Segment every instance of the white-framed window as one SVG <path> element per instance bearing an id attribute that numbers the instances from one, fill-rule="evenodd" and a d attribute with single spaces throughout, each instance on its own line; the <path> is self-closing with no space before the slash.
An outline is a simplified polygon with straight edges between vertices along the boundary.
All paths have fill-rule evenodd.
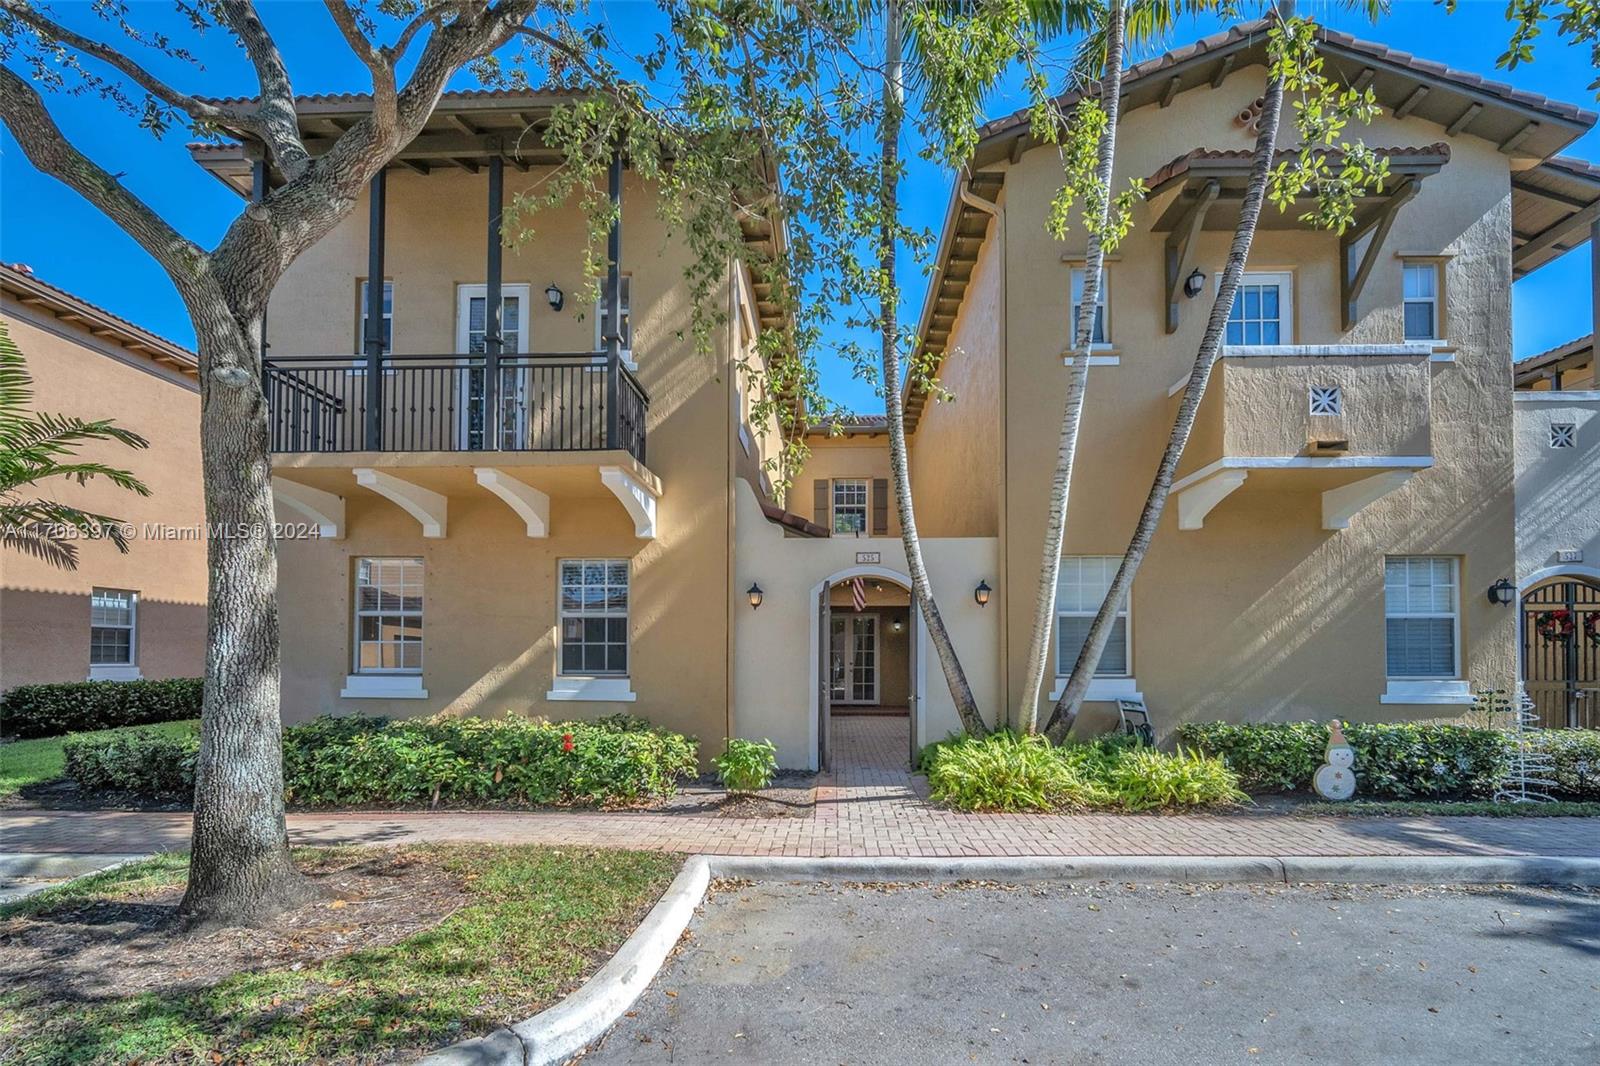
<path id="1" fill-rule="evenodd" d="M 1102 267 L 1100 288 L 1098 293 L 1091 339 L 1092 346 L 1108 346 L 1106 327 L 1106 301 L 1110 271 Z M 1071 315 L 1068 334 L 1070 344 L 1076 344 L 1080 310 L 1087 272 L 1086 268 L 1072 268 L 1071 273 Z"/>
<path id="2" fill-rule="evenodd" d="M 834 479 L 831 484 L 832 502 L 832 531 L 836 534 L 865 533 L 867 526 L 869 495 L 869 481 L 865 479 Z"/>
<path id="3" fill-rule="evenodd" d="M 629 561 L 625 559 L 569 559 L 560 561 L 560 634 L 559 675 L 584 677 L 625 677 L 628 673 L 629 635 Z"/>
<path id="4" fill-rule="evenodd" d="M 1118 556 L 1063 556 L 1056 588 L 1056 671 L 1058 678 L 1070 675 L 1087 638 L 1089 628 L 1103 601 L 1121 562 Z M 1129 607 L 1126 599 L 1118 608 L 1109 638 L 1094 677 L 1131 677 L 1131 662 L 1129 632 Z"/>
<path id="5" fill-rule="evenodd" d="M 1440 301 L 1439 264 L 1431 261 L 1405 261 L 1403 265 L 1403 300 L 1404 340 L 1439 340 Z"/>
<path id="6" fill-rule="evenodd" d="M 424 595 L 423 561 L 419 558 L 358 558 L 356 564 L 354 623 L 356 631 L 353 668 L 356 674 L 420 674 L 422 670 Z"/>
<path id="7" fill-rule="evenodd" d="M 1289 273 L 1257 273 L 1247 272 L 1242 277 L 1235 295 L 1226 330 L 1225 344 L 1251 346 L 1293 344 L 1293 278 Z"/>
<path id="8" fill-rule="evenodd" d="M 1320 386 L 1312 385 L 1309 390 L 1309 411 L 1311 415 L 1342 415 L 1342 389 L 1338 386 Z"/>
<path id="9" fill-rule="evenodd" d="M 458 291 L 456 355 L 482 355 L 486 349 L 485 341 L 487 326 L 487 284 L 460 284 Z M 501 351 L 506 354 L 519 354 L 528 352 L 525 316 L 531 289 L 528 284 L 504 284 L 502 290 Z"/>
<path id="10" fill-rule="evenodd" d="M 134 666 L 137 662 L 137 615 L 138 595 L 137 591 L 95 587 L 91 593 L 90 666 Z"/>
<path id="11" fill-rule="evenodd" d="M 1572 448 L 1576 446 L 1576 423 L 1552 423 L 1549 428 L 1549 447 L 1557 449 Z"/>
<path id="12" fill-rule="evenodd" d="M 621 308 L 621 348 L 625 358 L 631 358 L 633 343 L 631 327 L 631 274 L 623 273 L 620 277 L 620 287 L 619 300 Z M 595 320 L 595 350 L 599 352 L 605 351 L 605 337 L 609 318 L 603 283 L 602 292 L 596 309 Z"/>
<path id="13" fill-rule="evenodd" d="M 384 280 L 383 287 L 382 332 L 383 342 L 383 355 L 387 356 L 393 353 L 393 334 L 394 284 L 392 280 Z M 368 283 L 366 279 L 362 279 L 359 286 L 359 311 L 356 349 L 357 355 L 366 355 L 368 311 Z"/>
<path id="14" fill-rule="evenodd" d="M 1386 673 L 1390 679 L 1452 679 L 1460 676 L 1459 649 L 1459 559 L 1447 556 L 1402 556 L 1385 559 Z"/>

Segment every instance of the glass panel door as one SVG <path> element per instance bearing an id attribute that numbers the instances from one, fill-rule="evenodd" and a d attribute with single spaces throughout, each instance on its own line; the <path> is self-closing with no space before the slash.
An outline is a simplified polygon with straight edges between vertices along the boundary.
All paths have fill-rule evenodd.
<path id="1" fill-rule="evenodd" d="M 832 702 L 842 704 L 874 704 L 878 698 L 878 617 L 873 614 L 836 615 L 832 617 L 830 628 L 829 685 Z"/>

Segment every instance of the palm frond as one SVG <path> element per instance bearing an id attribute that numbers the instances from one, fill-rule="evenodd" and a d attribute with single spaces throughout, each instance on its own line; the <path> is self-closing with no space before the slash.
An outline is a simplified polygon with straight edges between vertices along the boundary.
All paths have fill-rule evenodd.
<path id="1" fill-rule="evenodd" d="M 38 499 L 21 501 L 9 500 L 0 503 L 0 526 L 10 529 L 27 529 L 36 533 L 53 534 L 56 540 L 69 540 L 69 530 L 91 540 L 105 539 L 111 541 L 123 554 L 128 551 L 129 545 L 125 523 L 120 519 L 49 500 Z"/>
<path id="2" fill-rule="evenodd" d="M 54 539 L 46 533 L 31 527 L 0 523 L 0 547 L 13 549 L 41 560 L 59 569 L 77 570 L 77 548 L 71 542 Z"/>

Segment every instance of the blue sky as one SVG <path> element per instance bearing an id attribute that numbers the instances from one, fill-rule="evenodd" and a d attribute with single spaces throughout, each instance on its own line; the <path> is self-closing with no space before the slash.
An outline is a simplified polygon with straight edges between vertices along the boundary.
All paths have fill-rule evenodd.
<path id="1" fill-rule="evenodd" d="M 163 273 L 141 249 L 75 194 L 33 170 L 10 135 L 0 131 L 0 260 L 31 264 L 38 276 L 187 346 L 194 336 L 184 309 Z M 1540 39 L 1535 63 L 1508 74 L 1493 67 L 1507 39 L 1503 0 L 1464 1 L 1452 17 L 1430 0 L 1401 0 L 1380 27 L 1326 3 L 1302 3 L 1301 11 L 1351 33 L 1594 110 L 1597 105 L 1586 86 L 1595 77 L 1586 51 L 1557 43 L 1553 31 Z M 122 181 L 186 235 L 207 247 L 213 245 L 240 208 L 239 200 L 190 161 L 181 131 L 157 142 L 93 95 L 54 97 L 49 103 L 68 136 L 109 170 L 126 172 Z M 1590 330 L 1590 257 L 1581 248 L 1517 284 L 1514 291 L 1514 349 L 1518 358 L 1544 350 Z M 335 34 L 321 4 L 266 0 L 263 15 L 277 35 L 299 92 L 359 91 L 370 87 L 363 70 Z M 221 33 L 213 33 L 193 45 L 203 70 L 158 57 L 150 63 L 157 73 L 197 95 L 247 95 L 255 89 L 248 65 Z M 913 163 L 903 194 L 911 220 L 930 229 L 940 225 L 948 196 L 950 176 L 920 161 Z M 641 2 L 599 3 L 596 9 L 622 38 L 654 32 L 660 23 L 652 4 Z M 832 396 L 855 410 L 878 408 L 870 386 L 852 379 L 845 363 L 823 357 L 824 385 Z M 136 20 L 165 29 L 187 45 L 194 41 L 166 5 L 134 0 Z M 906 317 L 917 314 L 926 284 L 921 267 L 908 261 L 902 270 Z M 56 3 L 56 14 L 77 28 L 103 36 L 105 28 L 84 3 Z M 1219 29 L 1216 19 L 1186 23 L 1174 37 L 1136 59 Z M 986 109 L 993 115 L 1008 113 L 1023 102 L 1014 80 L 998 91 Z M 1592 132 L 1565 151 L 1590 160 L 1600 159 L 1600 134 Z M 473 79 L 463 74 L 452 85 L 470 88 Z"/>

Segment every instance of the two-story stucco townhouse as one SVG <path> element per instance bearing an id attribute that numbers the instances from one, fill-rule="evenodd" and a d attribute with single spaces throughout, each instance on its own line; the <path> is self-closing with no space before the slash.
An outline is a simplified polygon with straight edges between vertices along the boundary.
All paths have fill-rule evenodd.
<path id="1" fill-rule="evenodd" d="M 775 451 L 734 368 L 773 313 L 738 262 L 728 265 L 726 326 L 709 357 L 691 348 L 683 250 L 655 217 L 651 189 L 624 168 L 617 174 L 622 220 L 613 248 L 619 320 L 581 302 L 582 220 L 550 214 L 529 246 L 500 249 L 498 206 L 550 164 L 524 133 L 552 101 L 534 94 L 452 94 L 363 206 L 293 268 L 272 299 L 267 372 L 279 514 L 318 522 L 322 539 L 280 543 L 286 718 L 324 713 L 596 715 L 626 710 L 699 736 L 713 752 L 725 734 L 774 739 L 784 766 L 826 763 L 833 714 L 899 712 L 908 754 L 958 721 L 908 587 L 881 420 L 862 418 L 840 435 L 811 434 L 812 455 L 779 501 L 765 465 Z M 1583 238 L 1595 196 L 1562 183 L 1575 164 L 1551 158 L 1593 124 L 1593 114 L 1329 32 L 1323 52 L 1338 74 L 1375 89 L 1386 110 L 1366 140 L 1392 148 L 1393 181 L 1345 240 L 1276 215 L 1263 221 L 1230 340 L 1168 512 L 1092 695 L 1097 710 L 1118 695 L 1143 694 L 1162 730 L 1189 719 L 1403 718 L 1455 713 L 1477 688 L 1507 687 L 1516 679 L 1516 609 L 1490 602 L 1489 587 L 1517 576 L 1512 487 L 1510 282 Z M 991 123 L 951 202 L 920 332 L 955 402 L 908 396 L 914 486 L 930 576 L 978 701 L 994 719 L 1021 687 L 1050 464 L 1064 391 L 1076 248 L 1047 238 L 1042 223 L 1058 170 L 1019 117 Z M 1127 84 L 1118 178 L 1146 177 L 1153 192 L 1109 270 L 1050 659 L 1059 676 L 1129 534 L 1172 420 L 1172 388 L 1190 364 L 1233 219 L 1264 73 L 1264 27 L 1253 23 L 1132 68 Z M 266 174 L 247 147 L 198 149 L 197 158 L 245 196 Z M 365 99 L 332 96 L 302 110 L 312 145 L 362 114 Z"/>

